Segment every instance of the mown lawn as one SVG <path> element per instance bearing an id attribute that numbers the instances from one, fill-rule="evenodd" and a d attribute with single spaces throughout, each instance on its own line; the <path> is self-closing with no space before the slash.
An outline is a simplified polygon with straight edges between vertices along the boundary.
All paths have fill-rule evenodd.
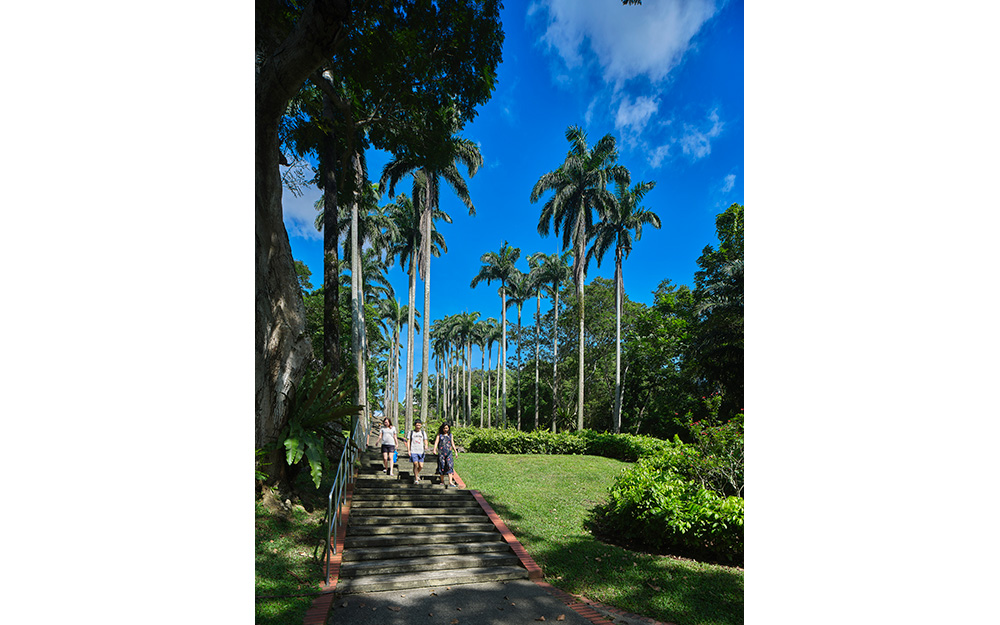
<path id="1" fill-rule="evenodd" d="M 631 612 L 679 625 L 730 625 L 743 623 L 743 570 L 633 551 L 598 541 L 585 527 L 592 507 L 604 501 L 613 479 L 628 463 L 594 456 L 554 455 L 508 455 L 463 453 L 456 458 L 456 470 L 470 488 L 481 491 L 542 569 L 548 582 L 566 591 Z"/>

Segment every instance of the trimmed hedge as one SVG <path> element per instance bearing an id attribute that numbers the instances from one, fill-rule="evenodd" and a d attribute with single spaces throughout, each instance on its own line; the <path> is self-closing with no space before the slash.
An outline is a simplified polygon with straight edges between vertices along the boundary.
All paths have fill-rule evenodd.
<path id="1" fill-rule="evenodd" d="M 723 497 L 685 478 L 668 468 L 663 459 L 643 458 L 634 466 L 621 473 L 610 490 L 608 502 L 596 508 L 594 514 L 595 530 L 617 541 L 656 551 L 742 566 L 744 550 L 744 500 L 740 497 Z"/>
<path id="2" fill-rule="evenodd" d="M 615 434 L 591 431 L 553 433 L 547 430 L 537 430 L 529 432 L 507 429 L 465 427 L 455 429 L 456 444 L 473 453 L 518 454 L 550 454 L 595 455 L 634 463 L 639 458 L 657 455 L 671 455 L 675 450 L 675 443 L 647 436 L 638 436 L 626 434 Z"/>

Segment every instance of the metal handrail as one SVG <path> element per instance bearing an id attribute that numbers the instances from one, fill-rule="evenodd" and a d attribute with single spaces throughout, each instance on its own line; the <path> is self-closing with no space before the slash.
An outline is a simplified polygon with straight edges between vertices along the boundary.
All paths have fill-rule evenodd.
<path id="1" fill-rule="evenodd" d="M 345 440 L 345 444 L 338 467 L 336 476 L 328 497 L 328 508 L 326 517 L 329 521 L 324 552 L 325 572 L 325 584 L 329 586 L 330 576 L 330 554 L 336 554 L 336 535 L 340 522 L 340 510 L 346 494 L 346 487 L 354 478 L 354 463 L 362 449 L 366 449 L 369 436 L 368 430 L 371 426 L 369 420 L 360 415 L 350 439 Z M 333 505 L 336 494 L 336 506 Z M 333 541 L 331 545 L 331 536 Z"/>

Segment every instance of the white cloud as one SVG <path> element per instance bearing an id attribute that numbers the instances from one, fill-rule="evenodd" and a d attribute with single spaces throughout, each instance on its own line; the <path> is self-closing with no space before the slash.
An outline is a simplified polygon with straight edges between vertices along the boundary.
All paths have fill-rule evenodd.
<path id="1" fill-rule="evenodd" d="M 529 6 L 528 15 L 547 17 L 546 29 L 541 39 L 551 49 L 555 50 L 570 71 L 585 64 L 584 41 L 595 55 L 605 81 L 619 87 L 628 79 L 646 75 L 653 83 L 663 80 L 680 62 L 691 44 L 692 39 L 717 10 L 713 0 L 651 0 L 639 6 L 625 6 L 614 0 L 542 0 Z"/>
<path id="2" fill-rule="evenodd" d="M 295 236 L 307 239 L 321 240 L 323 235 L 315 226 L 315 220 L 318 214 L 315 208 L 315 203 L 322 195 L 322 191 L 310 184 L 301 186 L 302 196 L 296 197 L 287 188 L 283 188 L 282 195 L 283 221 L 289 236 Z M 307 165 L 304 170 L 305 180 L 313 178 L 313 171 Z M 282 167 L 283 172 L 287 169 Z"/>
<path id="3" fill-rule="evenodd" d="M 658 168 L 662 162 L 669 154 L 670 148 L 669 144 L 660 146 L 653 150 L 649 156 L 650 165 L 654 168 Z"/>
<path id="4" fill-rule="evenodd" d="M 736 175 L 730 174 L 725 176 L 722 187 L 721 189 L 722 193 L 727 193 L 733 189 L 735 182 Z"/>
<path id="5" fill-rule="evenodd" d="M 658 110 L 659 103 L 651 97 L 639 96 L 632 103 L 627 95 L 620 103 L 615 120 L 616 129 L 623 132 L 629 131 L 637 134 L 641 133 L 650 119 Z"/>
<path id="6" fill-rule="evenodd" d="M 724 125 L 720 120 L 717 109 L 713 109 L 708 116 L 707 130 L 688 124 L 684 124 L 684 134 L 679 140 L 684 154 L 695 160 L 708 156 L 711 151 L 711 139 L 720 135 Z"/>

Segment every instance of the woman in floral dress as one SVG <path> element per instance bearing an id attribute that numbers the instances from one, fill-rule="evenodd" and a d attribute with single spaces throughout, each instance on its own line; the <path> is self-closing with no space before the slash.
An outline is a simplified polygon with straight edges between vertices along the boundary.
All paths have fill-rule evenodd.
<path id="1" fill-rule="evenodd" d="M 454 454 L 457 453 L 451 434 L 449 425 L 445 422 L 439 428 L 437 437 L 435 441 L 433 452 L 438 455 L 438 471 L 442 476 L 442 482 L 447 489 L 450 486 L 455 486 L 454 477 Z"/>

